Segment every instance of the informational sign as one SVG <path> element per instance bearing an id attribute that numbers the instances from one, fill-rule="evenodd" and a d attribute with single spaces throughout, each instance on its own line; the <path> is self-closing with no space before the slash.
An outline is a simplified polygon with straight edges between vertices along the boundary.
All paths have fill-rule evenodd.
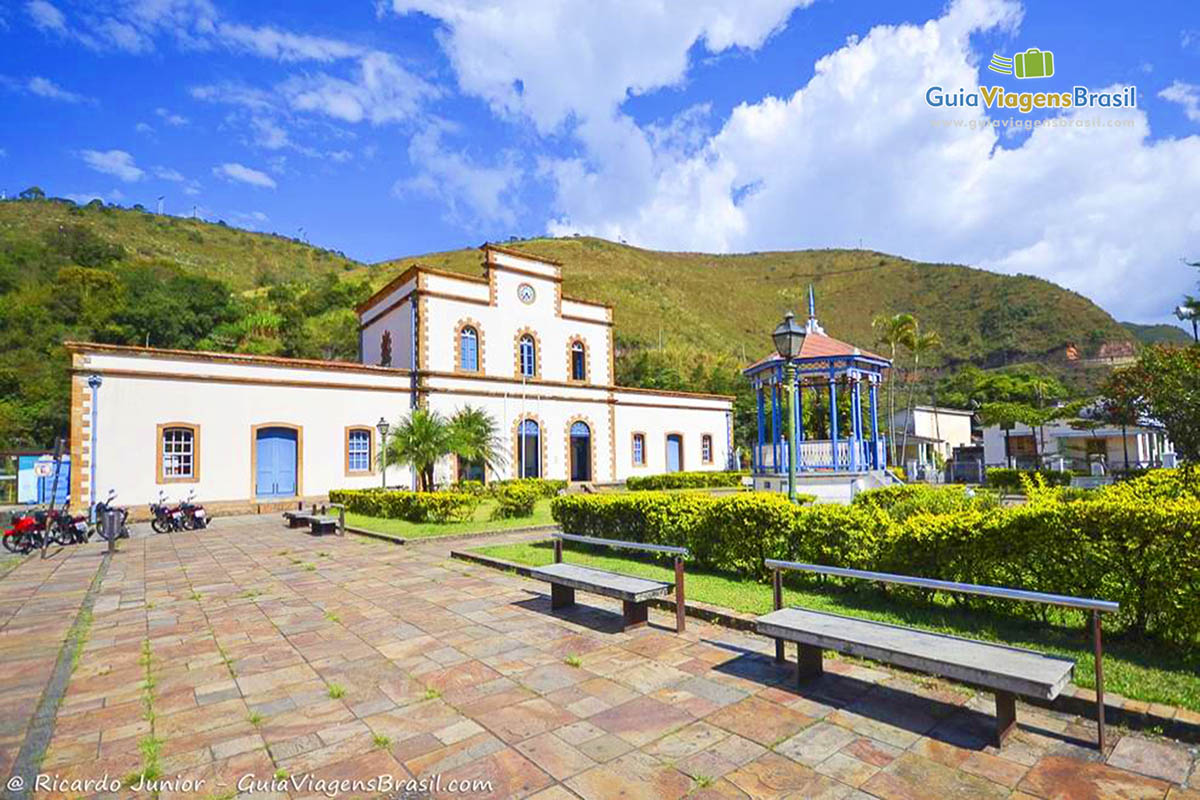
<path id="1" fill-rule="evenodd" d="M 33 467 L 35 476 L 42 478 L 51 477 L 54 473 L 54 461 L 52 457 L 44 456 L 35 462 Z"/>

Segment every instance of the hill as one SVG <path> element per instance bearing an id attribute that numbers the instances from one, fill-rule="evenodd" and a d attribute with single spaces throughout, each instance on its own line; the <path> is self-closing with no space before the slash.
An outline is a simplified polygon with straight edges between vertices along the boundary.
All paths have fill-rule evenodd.
<path id="1" fill-rule="evenodd" d="M 68 339 L 353 360 L 358 349 L 355 305 L 413 261 L 478 275 L 482 254 L 474 248 L 428 254 L 370 265 L 285 237 L 94 203 L 81 207 L 67 201 L 37 198 L 0 202 L 0 450 L 49 446 L 66 428 L 69 364 L 60 344 Z M 963 266 L 926 264 L 870 251 L 823 250 L 725 255 L 655 252 L 591 237 L 507 241 L 510 246 L 562 261 L 566 292 L 615 306 L 619 380 L 630 385 L 737 393 L 737 428 L 749 435 L 754 410 L 739 368 L 769 350 L 769 333 L 786 310 L 805 311 L 808 284 L 815 286 L 818 314 L 830 334 L 869 349 L 875 345 L 870 320 L 879 313 L 912 312 L 943 337 L 945 348 L 936 358 L 944 365 L 970 363 L 984 367 L 1048 362 L 1079 391 L 1094 380 L 1094 370 L 1070 370 L 1060 358 L 1067 344 L 1076 344 L 1085 358 L 1105 342 L 1131 340 L 1129 332 L 1088 299 L 1035 277 L 998 275 Z"/>
<path id="2" fill-rule="evenodd" d="M 1181 328 L 1170 324 L 1158 324 L 1148 325 L 1122 321 L 1121 325 L 1126 328 L 1139 343 L 1146 345 L 1160 343 L 1187 345 L 1193 343 L 1193 337 Z"/>
<path id="3" fill-rule="evenodd" d="M 564 292 L 615 305 L 616 332 L 625 348 L 666 344 L 689 346 L 755 360 L 769 349 L 769 333 L 788 309 L 805 316 L 809 283 L 815 288 L 818 316 L 829 334 L 868 349 L 875 345 L 871 322 L 875 314 L 914 313 L 925 327 L 939 332 L 944 344 L 940 357 L 948 364 L 968 362 L 987 368 L 1060 356 L 1068 344 L 1075 344 L 1086 356 L 1105 342 L 1130 340 L 1130 333 L 1091 300 L 1042 279 L 1028 276 L 1007 276 L 958 265 L 922 263 L 872 251 L 817 250 L 720 255 L 652 251 L 588 237 L 515 241 L 507 245 L 563 262 Z M 449 270 L 478 275 L 481 259 L 478 249 L 465 249 L 392 260 L 358 272 L 378 287 L 414 261 Z"/>

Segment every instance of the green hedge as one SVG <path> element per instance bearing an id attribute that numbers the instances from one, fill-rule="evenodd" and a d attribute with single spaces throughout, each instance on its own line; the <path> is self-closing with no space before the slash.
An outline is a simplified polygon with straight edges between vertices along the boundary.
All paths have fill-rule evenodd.
<path id="1" fill-rule="evenodd" d="M 529 517 L 533 515 L 534 507 L 537 501 L 543 498 L 543 491 L 537 486 L 515 483 L 496 487 L 493 492 L 498 504 L 492 514 L 492 518 L 497 519 Z"/>
<path id="2" fill-rule="evenodd" d="M 726 497 L 652 492 L 618 495 L 574 495 L 554 499 L 551 512 L 565 532 L 689 547 L 697 565 L 763 578 L 762 558 L 768 557 L 1061 594 L 1115 600 L 1123 606 L 1113 622 L 1129 631 L 1152 633 L 1165 640 L 1195 645 L 1200 635 L 1200 503 L 1196 480 L 1179 475 L 1162 476 L 1161 471 L 1095 493 L 1095 499 L 1061 502 L 1053 489 L 1041 490 L 1026 506 L 1000 507 L 993 500 L 888 490 L 848 505 L 793 506 L 778 495 L 752 492 Z M 1003 605 L 1005 612 L 1038 616 L 1045 607 L 958 595 L 956 601 L 969 605 Z"/>
<path id="3" fill-rule="evenodd" d="M 986 472 L 986 483 L 989 487 L 999 490 L 1012 493 L 1022 492 L 1022 477 L 1031 478 L 1035 475 L 1040 475 L 1049 486 L 1069 486 L 1074 473 L 1054 470 L 1022 470 L 1006 468 L 988 468 Z"/>
<path id="4" fill-rule="evenodd" d="M 469 493 L 452 491 L 420 492 L 389 490 L 374 488 L 363 490 L 335 490 L 330 492 L 330 503 L 342 503 L 348 511 L 369 516 L 418 522 L 442 522 L 465 521 L 472 517 L 480 502 L 480 497 Z"/>
<path id="5" fill-rule="evenodd" d="M 708 471 L 706 472 L 677 472 L 641 477 L 629 477 L 626 482 L 626 488 L 631 491 L 654 491 L 671 489 L 740 487 L 743 479 L 749 473 L 742 471 Z"/>
<path id="6" fill-rule="evenodd" d="M 533 489 L 539 498 L 553 498 L 567 486 L 567 481 L 538 478 L 521 478 L 497 481 L 487 484 L 493 495 L 507 487 L 520 486 Z"/>

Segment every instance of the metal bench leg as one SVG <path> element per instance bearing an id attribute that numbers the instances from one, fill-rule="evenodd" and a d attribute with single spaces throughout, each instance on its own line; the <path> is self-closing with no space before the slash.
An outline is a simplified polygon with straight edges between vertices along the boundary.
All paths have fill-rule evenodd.
<path id="1" fill-rule="evenodd" d="M 552 609 L 557 609 L 575 604 L 575 590 L 571 587 L 565 586 L 558 584 L 551 584 L 551 597 Z"/>
<path id="2" fill-rule="evenodd" d="M 797 683 L 800 684 L 808 680 L 820 677 L 823 673 L 823 663 L 822 650 L 819 646 L 797 643 Z"/>
<path id="3" fill-rule="evenodd" d="M 629 630 L 647 625 L 648 619 L 648 602 L 639 602 L 623 601 L 624 630 Z"/>
<path id="4" fill-rule="evenodd" d="M 995 746 L 1002 747 L 1006 739 L 1016 729 L 1016 698 L 1014 693 L 998 691 L 995 695 L 996 709 L 996 723 Z"/>

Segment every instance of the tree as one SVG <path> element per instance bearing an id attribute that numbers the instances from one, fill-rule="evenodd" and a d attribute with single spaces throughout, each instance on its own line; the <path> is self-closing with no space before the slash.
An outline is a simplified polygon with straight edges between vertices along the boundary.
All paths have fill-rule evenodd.
<path id="1" fill-rule="evenodd" d="M 1119 425 L 1121 429 L 1124 459 L 1124 468 L 1127 473 L 1130 468 L 1127 435 L 1127 427 L 1139 425 L 1141 418 L 1140 407 L 1142 400 L 1139 387 L 1134 380 L 1134 374 L 1129 371 L 1121 370 L 1110 374 L 1103 387 L 1097 410 L 1100 418 L 1107 423 Z"/>
<path id="2" fill-rule="evenodd" d="M 404 420 L 393 426 L 386 453 L 387 463 L 411 466 L 418 478 L 418 491 L 432 491 L 434 487 L 434 466 L 439 458 L 451 451 L 452 431 L 445 418 L 436 412 L 423 408 L 415 408 Z"/>
<path id="3" fill-rule="evenodd" d="M 909 429 L 914 426 L 913 415 L 915 411 L 915 389 L 919 372 L 921 356 L 928 354 L 941 347 L 941 340 L 938 334 L 934 331 L 922 333 L 919 328 L 919 324 L 914 318 L 911 330 L 911 335 L 905 343 L 913 359 L 913 365 L 910 381 L 908 405 L 908 410 L 901 450 L 902 457 L 906 451 Z M 935 424 L 938 417 L 935 412 Z"/>
<path id="4" fill-rule="evenodd" d="M 45 199 L 45 193 L 39 186 L 31 186 L 19 193 L 18 198 L 22 200 L 27 200 L 36 201 Z"/>
<path id="5" fill-rule="evenodd" d="M 484 483 L 488 469 L 495 471 L 506 464 L 507 460 L 496 422 L 492 416 L 482 409 L 466 406 L 457 411 L 450 421 L 451 435 L 451 450 L 458 456 L 469 463 L 485 465 Z"/>
<path id="6" fill-rule="evenodd" d="M 890 455 L 890 463 L 896 464 L 896 454 L 894 428 L 895 406 L 894 390 L 895 372 L 898 368 L 897 363 L 897 349 L 913 341 L 916 331 L 917 322 L 912 314 L 903 313 L 889 316 L 883 314 L 876 316 L 872 322 L 872 326 L 876 334 L 877 343 L 889 346 L 892 366 L 888 371 L 886 387 L 888 399 L 888 431 Z"/>
<path id="7" fill-rule="evenodd" d="M 1136 364 L 1117 371 L 1111 380 L 1123 382 L 1122 392 L 1138 398 L 1134 406 L 1141 415 L 1147 416 L 1162 424 L 1175 447 L 1175 453 L 1188 462 L 1200 462 L 1200 346 L 1175 347 L 1158 343 L 1145 349 Z"/>

